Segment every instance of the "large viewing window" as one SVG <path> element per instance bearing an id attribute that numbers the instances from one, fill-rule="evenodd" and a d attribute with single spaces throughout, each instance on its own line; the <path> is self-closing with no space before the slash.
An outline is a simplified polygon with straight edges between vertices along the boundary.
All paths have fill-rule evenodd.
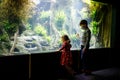
<path id="1" fill-rule="evenodd" d="M 14 12 L 13 14 L 14 16 L 9 16 L 8 18 L 4 19 L 4 22 L 0 22 L 0 54 L 3 54 L 8 53 L 12 50 L 14 54 L 20 53 L 24 54 L 31 53 L 39 53 L 56 51 L 60 48 L 61 44 L 61 37 L 63 34 L 67 34 L 70 38 L 72 46 L 72 50 L 80 50 L 80 43 L 79 38 L 75 35 L 78 33 L 80 34 L 81 32 L 79 24 L 80 20 L 85 19 L 88 21 L 88 25 L 92 33 L 90 44 L 90 48 L 107 48 L 111 47 L 110 43 L 111 43 L 111 32 L 112 12 L 112 6 L 109 4 L 103 3 L 87 0 L 30 0 L 31 4 L 32 3 L 28 16 L 25 20 L 24 19 L 23 21 L 21 16 L 17 16 L 18 17 L 16 20 L 15 14 Z M 15 33 L 8 33 L 11 32 L 7 30 L 13 30 L 17 29 L 14 27 L 19 27 L 19 34 L 18 34 L 15 39 L 15 35 L 17 31 L 12 31 Z M 0 0 L 0 6 L 6 6 L 2 3 L 5 3 L 4 0 Z M 4 16 L 1 11 L 0 16 L 0 18 L 3 18 Z M 11 0 L 12 1 L 14 1 L 9 4 L 11 4 L 15 3 L 14 0 Z M 6 10 L 3 10 L 8 8 L 2 8 L 3 12 Z M 19 24 L 13 24 L 16 23 L 17 20 Z M 12 24 L 11 22 L 11 18 L 13 19 Z M 10 1 L 10 0 L 6 0 L 6 1 Z M 23 1 L 25 0 L 21 0 L 19 1 Z M 9 12 L 11 13 L 13 12 L 11 11 Z M 8 38 L 8 41 L 4 41 L 7 40 Z M 18 9 L 16 8 L 15 8 L 16 10 Z M 8 16 L 9 14 L 9 13 L 7 14 Z"/>

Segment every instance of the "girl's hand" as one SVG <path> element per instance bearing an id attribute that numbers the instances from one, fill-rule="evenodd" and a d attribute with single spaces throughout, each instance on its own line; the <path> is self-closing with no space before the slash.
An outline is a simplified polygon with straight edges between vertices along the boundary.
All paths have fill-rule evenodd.
<path id="1" fill-rule="evenodd" d="M 59 51 L 56 51 L 56 55 L 57 54 L 61 51 L 57 50 Z"/>
<path id="2" fill-rule="evenodd" d="M 59 52 L 62 52 L 62 50 L 59 50 Z"/>
<path id="3" fill-rule="evenodd" d="M 59 52 L 61 52 L 61 50 L 56 51 Z"/>

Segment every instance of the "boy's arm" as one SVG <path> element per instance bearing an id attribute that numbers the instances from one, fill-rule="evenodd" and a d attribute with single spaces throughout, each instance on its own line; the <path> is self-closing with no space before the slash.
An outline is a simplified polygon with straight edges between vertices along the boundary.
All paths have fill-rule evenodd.
<path id="1" fill-rule="evenodd" d="M 91 31 L 89 30 L 88 29 L 86 38 L 87 40 L 85 46 L 86 49 L 89 45 L 91 36 Z"/>

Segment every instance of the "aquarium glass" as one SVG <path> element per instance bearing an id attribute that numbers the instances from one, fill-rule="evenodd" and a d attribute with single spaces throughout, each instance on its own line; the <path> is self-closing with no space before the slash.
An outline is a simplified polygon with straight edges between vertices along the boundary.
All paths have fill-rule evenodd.
<path id="1" fill-rule="evenodd" d="M 80 20 L 85 19 L 88 21 L 88 25 L 91 31 L 91 35 L 90 48 L 107 48 L 111 47 L 110 43 L 111 39 L 111 32 L 112 12 L 112 6 L 109 4 L 103 3 L 87 0 L 29 0 L 29 3 L 21 2 L 26 0 L 19 0 L 17 3 L 15 0 L 4 0 L 0 0 L 0 6 L 2 11 L 0 13 L 1 22 L 0 23 L 0 54 L 27 54 L 36 53 L 53 52 L 58 51 L 58 50 L 61 46 L 61 36 L 65 34 L 67 34 L 71 40 L 72 48 L 71 50 L 80 50 L 80 40 L 76 35 L 77 33 L 81 34 L 81 32 L 79 24 Z M 9 9 L 7 1 L 8 1 L 10 6 L 12 6 L 12 3 L 14 8 Z M 23 6 L 27 6 L 27 9 L 26 7 L 20 7 L 21 5 Z M 27 14 L 27 18 L 24 19 L 24 15 L 26 17 Z M 25 8 L 26 8 L 25 10 L 21 10 Z M 18 2 L 21 1 L 20 4 Z M 30 5 L 27 4 L 31 3 L 30 4 Z M 17 12 L 18 9 L 19 12 Z"/>

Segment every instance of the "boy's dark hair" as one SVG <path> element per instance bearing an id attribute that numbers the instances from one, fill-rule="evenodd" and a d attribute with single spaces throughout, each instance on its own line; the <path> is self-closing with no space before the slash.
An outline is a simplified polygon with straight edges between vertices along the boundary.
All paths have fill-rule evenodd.
<path id="1" fill-rule="evenodd" d="M 87 20 L 81 20 L 79 25 L 84 24 L 88 25 L 86 24 L 88 24 Z"/>

